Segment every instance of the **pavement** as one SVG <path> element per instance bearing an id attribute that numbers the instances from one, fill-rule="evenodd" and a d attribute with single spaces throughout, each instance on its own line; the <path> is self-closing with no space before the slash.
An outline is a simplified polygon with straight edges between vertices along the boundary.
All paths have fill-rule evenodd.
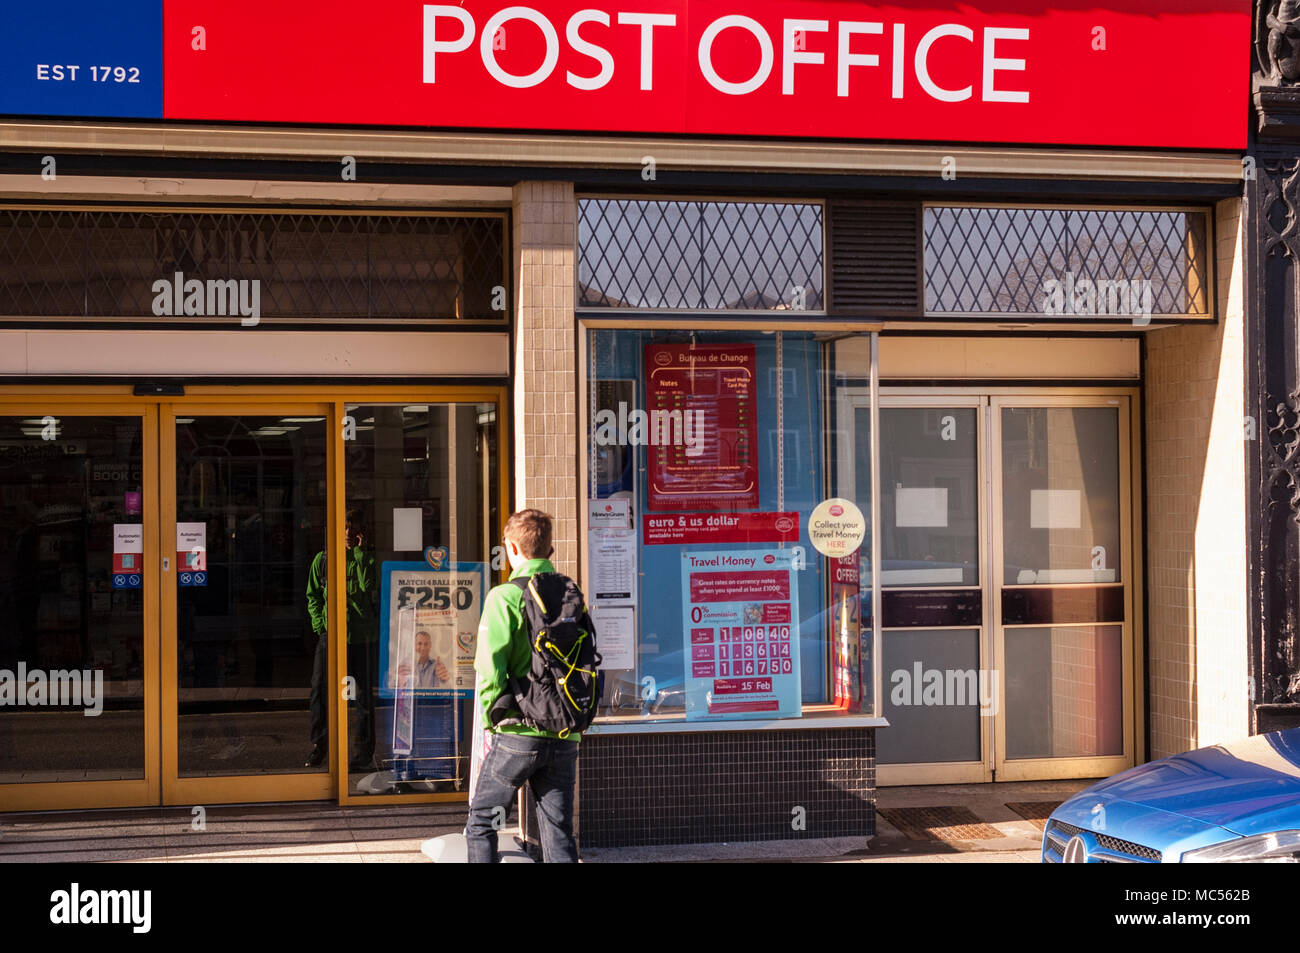
<path id="1" fill-rule="evenodd" d="M 465 817 L 464 804 L 347 806 L 298 803 L 201 808 L 159 808 L 101 811 L 0 814 L 0 863 L 43 862 L 168 862 L 429 863 L 419 849 L 425 839 L 462 830 Z M 748 862 L 893 863 L 1039 862 L 1040 829 L 1007 807 L 1007 803 L 1060 801 L 1093 782 L 1081 780 L 880 788 L 877 793 L 877 809 L 965 807 L 982 823 L 977 827 L 905 832 L 878 814 L 876 836 L 636 848 L 587 848 L 582 851 L 583 863 Z M 960 840 L 966 831 L 982 835 Z"/>

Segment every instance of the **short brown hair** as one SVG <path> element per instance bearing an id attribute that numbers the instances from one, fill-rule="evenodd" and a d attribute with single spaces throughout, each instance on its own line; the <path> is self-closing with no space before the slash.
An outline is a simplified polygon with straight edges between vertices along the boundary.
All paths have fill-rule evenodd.
<path id="1" fill-rule="evenodd" d="M 552 518 L 546 513 L 536 509 L 523 509 L 512 514 L 506 522 L 503 533 L 503 537 L 514 541 L 519 547 L 521 554 L 528 559 L 549 557 L 552 551 Z"/>

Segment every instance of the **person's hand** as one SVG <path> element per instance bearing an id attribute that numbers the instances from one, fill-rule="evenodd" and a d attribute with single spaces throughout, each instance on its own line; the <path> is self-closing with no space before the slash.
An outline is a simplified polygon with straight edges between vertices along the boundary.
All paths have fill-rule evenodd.
<path id="1" fill-rule="evenodd" d="M 439 680 L 445 682 L 449 680 L 449 671 L 440 658 L 436 662 L 435 674 Z"/>

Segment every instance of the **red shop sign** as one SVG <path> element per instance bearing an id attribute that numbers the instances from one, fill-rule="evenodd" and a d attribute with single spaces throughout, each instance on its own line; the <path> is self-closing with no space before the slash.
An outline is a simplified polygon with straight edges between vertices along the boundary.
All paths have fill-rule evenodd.
<path id="1" fill-rule="evenodd" d="M 562 0 L 513 5 L 507 0 L 430 4 L 402 0 L 359 7 L 351 0 L 224 0 L 163 0 L 164 116 L 173 119 L 505 129 L 1240 149 L 1245 146 L 1251 18 L 1248 0 L 1149 0 L 1103 7 L 1074 0 L 1048 5 L 1031 0 L 874 4 L 828 0 L 620 0 L 608 4 Z M 1144 88 L 1160 80 L 1160 53 L 1175 50 L 1196 63 L 1178 74 L 1177 88 L 1153 105 Z"/>

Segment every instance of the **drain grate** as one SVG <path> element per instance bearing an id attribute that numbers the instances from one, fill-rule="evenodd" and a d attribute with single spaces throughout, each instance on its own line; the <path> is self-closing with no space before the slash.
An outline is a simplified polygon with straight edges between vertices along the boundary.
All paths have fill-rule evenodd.
<path id="1" fill-rule="evenodd" d="M 1005 837 L 996 828 L 984 822 L 966 807 L 949 806 L 898 808 L 878 808 L 878 813 L 912 840 L 970 841 Z"/>
<path id="2" fill-rule="evenodd" d="M 1047 821 L 1051 813 L 1064 801 L 1036 801 L 1034 802 L 1006 802 L 1005 806 L 1035 826 L 1040 832 L 1044 830 Z"/>

